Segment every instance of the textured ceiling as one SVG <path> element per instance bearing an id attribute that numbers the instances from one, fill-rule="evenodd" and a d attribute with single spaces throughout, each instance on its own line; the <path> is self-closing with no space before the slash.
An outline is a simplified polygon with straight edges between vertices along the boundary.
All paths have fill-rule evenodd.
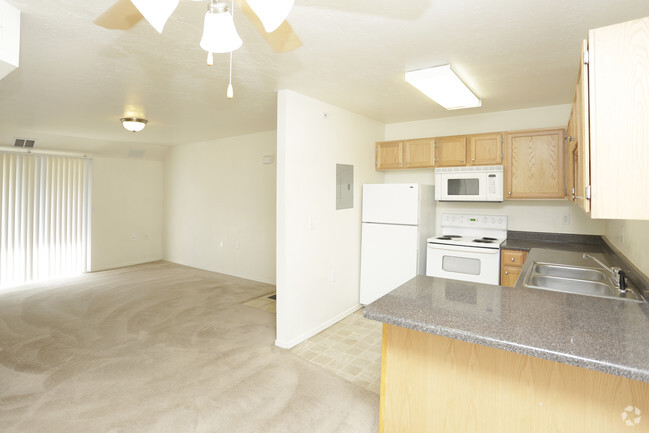
<path id="1" fill-rule="evenodd" d="M 276 90 L 290 89 L 387 123 L 570 103 L 576 78 L 580 41 L 586 37 L 588 29 L 649 15 L 648 0 L 557 0 L 535 1 L 505 0 L 411 0 L 400 2 L 380 0 L 297 0 L 288 20 L 305 45 L 287 54 L 275 54 L 240 12 L 235 9 L 235 22 L 245 44 L 234 53 L 233 80 L 235 100 L 226 99 L 228 55 L 216 55 L 214 67 L 205 65 L 205 52 L 198 46 L 207 1 L 195 2 L 183 0 L 160 35 L 144 20 L 128 31 L 107 30 L 94 25 L 92 21 L 112 4 L 114 0 L 7 0 L 22 11 L 21 67 L 0 81 L 0 145 L 10 144 L 15 136 L 39 139 L 38 146 L 107 154 L 139 147 L 155 154 L 164 146 L 276 129 Z M 484 99 L 482 108 L 447 112 L 404 82 L 404 71 L 451 63 L 458 74 Z M 150 120 L 146 130 L 137 134 L 127 133 L 117 119 L 126 115 L 143 116 Z"/>

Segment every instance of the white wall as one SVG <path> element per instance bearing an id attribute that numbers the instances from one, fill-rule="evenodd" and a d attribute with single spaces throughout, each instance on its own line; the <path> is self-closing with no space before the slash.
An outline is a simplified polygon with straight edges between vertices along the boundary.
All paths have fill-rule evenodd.
<path id="1" fill-rule="evenodd" d="M 165 176 L 165 259 L 176 263 L 273 284 L 275 280 L 275 244 L 276 166 L 274 158 L 276 151 L 276 132 L 272 131 L 173 147 L 167 154 Z M 273 156 L 272 164 L 262 164 L 262 157 L 266 155 Z"/>
<path id="2" fill-rule="evenodd" d="M 374 169 L 375 142 L 384 139 L 384 124 L 288 90 L 283 90 L 278 93 L 277 243 L 277 346 L 291 347 L 348 315 L 359 307 L 360 250 L 361 230 L 361 188 L 363 183 L 383 183 L 383 174 Z M 336 163 L 354 165 L 354 205 L 353 209 L 335 210 Z"/>
<path id="3" fill-rule="evenodd" d="M 541 128 L 566 127 L 572 105 L 558 105 L 543 107 L 453 117 L 389 124 L 385 126 L 386 140 L 392 140 L 441 136 L 470 134 L 474 133 L 508 131 Z"/>
<path id="4" fill-rule="evenodd" d="M 543 128 L 566 127 L 571 107 L 570 104 L 546 107 L 437 119 L 386 125 L 386 140 L 442 136 L 463 134 Z M 549 232 L 560 232 L 590 234 L 604 234 L 606 230 L 606 222 L 599 220 L 592 220 L 574 204 L 562 200 L 534 201 L 517 200 L 500 203 L 437 203 L 437 220 L 439 225 L 440 213 L 479 213 L 508 215 L 509 230 Z M 410 182 L 434 184 L 434 169 L 420 169 L 418 170 L 386 170 L 385 183 L 406 183 Z M 561 222 L 564 215 L 569 215 L 570 224 L 566 225 Z"/>
<path id="5" fill-rule="evenodd" d="M 630 260 L 647 276 L 649 276 L 649 248 L 646 247 L 649 245 L 649 221 L 643 220 L 607 220 L 606 234 L 607 238 Z"/>
<path id="6" fill-rule="evenodd" d="M 92 162 L 92 238 L 91 269 L 94 271 L 158 260 L 162 259 L 162 220 L 163 198 L 163 163 L 159 161 L 132 159 L 117 159 L 96 157 Z"/>

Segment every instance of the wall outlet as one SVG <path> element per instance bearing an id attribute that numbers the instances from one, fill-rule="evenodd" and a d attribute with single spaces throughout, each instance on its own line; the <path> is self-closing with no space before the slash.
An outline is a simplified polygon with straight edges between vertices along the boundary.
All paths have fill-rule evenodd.
<path id="1" fill-rule="evenodd" d="M 330 276 L 330 280 L 332 283 L 335 282 L 336 278 L 336 274 L 334 270 L 332 270 Z"/>
<path id="2" fill-rule="evenodd" d="M 563 214 L 561 218 L 561 224 L 565 225 L 569 225 L 570 223 L 570 215 L 568 214 Z"/>
<path id="3" fill-rule="evenodd" d="M 235 248 L 238 249 L 240 248 L 240 245 L 238 240 L 236 241 L 235 242 Z"/>
<path id="4" fill-rule="evenodd" d="M 131 240 L 134 241 L 136 240 L 136 236 L 134 233 L 131 237 Z"/>
<path id="5" fill-rule="evenodd" d="M 220 242 L 220 247 L 223 248 L 224 246 L 224 242 L 222 239 Z"/>

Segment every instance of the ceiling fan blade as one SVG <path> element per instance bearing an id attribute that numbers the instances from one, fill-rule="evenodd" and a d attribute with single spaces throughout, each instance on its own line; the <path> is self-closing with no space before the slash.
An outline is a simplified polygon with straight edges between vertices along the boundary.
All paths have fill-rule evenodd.
<path id="1" fill-rule="evenodd" d="M 114 30 L 127 30 L 131 28 L 140 21 L 143 17 L 142 15 L 130 0 L 118 0 L 115 4 L 94 20 L 95 24 L 104 28 Z"/>
<path id="2" fill-rule="evenodd" d="M 297 35 L 288 22 L 284 21 L 276 30 L 270 33 L 266 32 L 261 21 L 251 8 L 249 6 L 246 0 L 236 0 L 237 5 L 239 8 L 250 21 L 257 30 L 264 38 L 273 50 L 279 53 L 283 53 L 292 51 L 302 46 L 302 42 Z"/>
<path id="3" fill-rule="evenodd" d="M 158 33 L 162 33 L 164 27 L 167 21 L 179 4 L 179 0 L 130 0 L 133 4 L 150 24 L 151 24 Z"/>

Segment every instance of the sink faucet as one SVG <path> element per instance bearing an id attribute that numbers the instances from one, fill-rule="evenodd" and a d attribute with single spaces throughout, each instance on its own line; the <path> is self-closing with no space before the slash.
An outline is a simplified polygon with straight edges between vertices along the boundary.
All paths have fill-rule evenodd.
<path id="1" fill-rule="evenodd" d="M 610 267 L 606 265 L 599 260 L 595 257 L 584 253 L 582 258 L 586 259 L 590 258 L 599 264 L 602 268 L 606 270 L 611 274 L 609 277 L 610 280 L 617 289 L 622 293 L 626 293 L 627 289 L 626 284 L 626 274 L 621 268 L 617 267 Z"/>

